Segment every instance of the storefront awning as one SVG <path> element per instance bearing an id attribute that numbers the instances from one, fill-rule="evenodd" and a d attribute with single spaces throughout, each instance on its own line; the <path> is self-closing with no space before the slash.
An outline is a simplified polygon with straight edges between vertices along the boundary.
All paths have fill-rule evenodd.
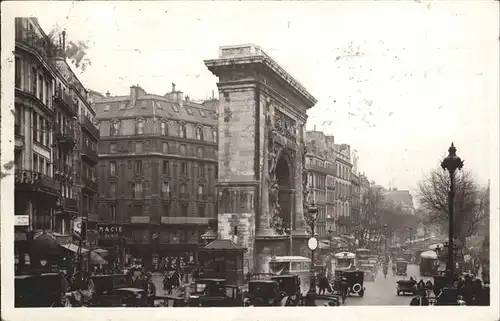
<path id="1" fill-rule="evenodd" d="M 73 252 L 77 253 L 79 249 L 79 246 L 72 243 L 68 243 L 70 244 L 65 244 L 61 246 Z M 88 249 L 82 248 L 81 249 L 81 253 L 84 253 L 88 252 Z"/>
<path id="2" fill-rule="evenodd" d="M 219 240 L 215 240 L 210 243 L 201 249 L 206 250 L 225 250 L 242 251 L 246 251 L 246 248 L 243 248 L 237 245 L 230 240 L 226 240 L 220 239 Z"/>

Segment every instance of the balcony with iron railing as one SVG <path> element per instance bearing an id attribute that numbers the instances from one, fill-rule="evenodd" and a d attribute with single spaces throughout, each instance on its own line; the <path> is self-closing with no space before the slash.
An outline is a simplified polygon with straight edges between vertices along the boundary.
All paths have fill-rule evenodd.
<path id="1" fill-rule="evenodd" d="M 54 101 L 67 110 L 71 115 L 72 116 L 76 116 L 78 113 L 78 109 L 74 99 L 73 95 L 69 94 L 63 90 L 61 89 L 56 89 L 54 97 Z"/>
<path id="2" fill-rule="evenodd" d="M 77 210 L 78 208 L 78 203 L 77 199 L 66 197 L 61 196 L 59 200 L 59 204 L 58 204 L 62 209 L 66 209 Z"/>
<path id="3" fill-rule="evenodd" d="M 39 172 L 34 171 L 30 170 L 18 169 L 15 172 L 15 186 L 16 192 L 19 191 L 33 192 L 37 193 L 48 194 L 54 196 L 59 196 L 61 188 L 60 182 L 53 178 Z"/>
<path id="4" fill-rule="evenodd" d="M 97 152 L 87 145 L 84 145 L 81 151 L 81 156 L 94 164 L 97 164 L 98 162 L 98 156 Z"/>
<path id="5" fill-rule="evenodd" d="M 49 39 L 37 34 L 34 30 L 30 30 L 21 25 L 16 23 L 15 34 L 15 39 L 16 45 L 22 45 L 32 50 L 38 54 L 42 59 L 47 60 L 53 55 L 53 48 L 54 48 Z"/>
<path id="6" fill-rule="evenodd" d="M 98 184 L 95 178 L 82 177 L 83 187 L 84 188 L 92 193 L 96 193 L 98 190 Z"/>
<path id="7" fill-rule="evenodd" d="M 91 122 L 89 118 L 84 115 L 82 115 L 80 120 L 81 122 L 82 128 L 97 139 L 99 139 L 99 131 L 95 125 Z"/>
<path id="8" fill-rule="evenodd" d="M 327 175 L 335 176 L 336 174 L 336 169 L 334 168 L 325 167 L 321 165 L 313 164 L 308 164 L 306 167 L 306 169 L 313 172 L 317 172 L 322 174 Z"/>
<path id="9" fill-rule="evenodd" d="M 54 176 L 56 177 L 60 175 L 71 176 L 73 175 L 73 167 L 67 164 L 60 160 L 55 160 L 54 163 Z"/>
<path id="10" fill-rule="evenodd" d="M 54 129 L 54 137 L 56 141 L 57 142 L 63 147 L 70 150 L 73 149 L 76 144 L 77 140 L 76 139 L 76 134 L 73 128 L 68 128 L 66 127 L 61 129 L 60 126 L 56 125 Z"/>

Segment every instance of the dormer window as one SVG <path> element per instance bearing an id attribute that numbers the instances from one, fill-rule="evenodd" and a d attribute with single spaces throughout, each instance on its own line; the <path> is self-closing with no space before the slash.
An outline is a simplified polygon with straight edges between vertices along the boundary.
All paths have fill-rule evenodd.
<path id="1" fill-rule="evenodd" d="M 206 118 L 206 114 L 205 111 L 204 111 L 200 109 L 199 111 L 200 115 L 204 118 Z"/>
<path id="2" fill-rule="evenodd" d="M 121 104 L 120 102 L 120 107 L 119 108 L 120 110 L 124 110 L 126 106 L 126 103 L 122 102 Z"/>
<path id="3" fill-rule="evenodd" d="M 172 104 L 172 109 L 177 113 L 179 113 L 179 109 L 177 105 L 176 104 Z"/>
<path id="4" fill-rule="evenodd" d="M 104 106 L 104 112 L 108 112 L 110 108 L 110 105 L 108 104 Z"/>
<path id="5" fill-rule="evenodd" d="M 187 107 L 186 106 L 186 110 L 189 115 L 193 115 L 193 112 L 191 108 Z"/>
<path id="6" fill-rule="evenodd" d="M 146 100 L 142 100 L 141 103 L 140 108 L 142 109 L 146 109 L 147 107 L 147 102 Z"/>
<path id="7" fill-rule="evenodd" d="M 196 127 L 196 139 L 199 140 L 203 140 L 203 131 L 202 127 Z"/>
<path id="8" fill-rule="evenodd" d="M 163 109 L 163 107 L 159 101 L 154 101 L 154 106 L 158 109 Z"/>
<path id="9" fill-rule="evenodd" d="M 179 134 L 181 138 L 186 138 L 186 128 L 185 124 L 180 124 L 179 127 Z"/>

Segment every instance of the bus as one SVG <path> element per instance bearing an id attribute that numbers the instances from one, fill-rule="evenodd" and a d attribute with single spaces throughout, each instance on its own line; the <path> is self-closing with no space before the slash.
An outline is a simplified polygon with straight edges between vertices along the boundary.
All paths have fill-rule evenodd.
<path id="1" fill-rule="evenodd" d="M 289 274 L 298 275 L 300 280 L 300 289 L 301 293 L 305 293 L 309 290 L 311 274 L 311 260 L 308 258 L 300 256 L 273 256 L 269 262 L 269 268 L 271 273 L 279 275 L 284 274 Z"/>
<path id="2" fill-rule="evenodd" d="M 355 265 L 355 254 L 350 252 L 340 252 L 335 254 L 335 270 L 341 270 L 350 269 L 354 267 Z"/>

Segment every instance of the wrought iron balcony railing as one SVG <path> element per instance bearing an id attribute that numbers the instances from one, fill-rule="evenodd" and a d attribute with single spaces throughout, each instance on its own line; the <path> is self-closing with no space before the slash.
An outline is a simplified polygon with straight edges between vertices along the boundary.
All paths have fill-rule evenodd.
<path id="1" fill-rule="evenodd" d="M 85 144 L 81 151 L 82 157 L 84 157 L 86 158 L 93 163 L 96 164 L 98 163 L 98 156 L 97 152 L 93 150 L 90 146 L 86 145 Z"/>
<path id="2" fill-rule="evenodd" d="M 99 131 L 95 125 L 91 122 L 89 118 L 82 114 L 80 122 L 81 121 L 82 128 L 89 132 L 92 135 L 97 139 L 99 138 Z"/>
<path id="3" fill-rule="evenodd" d="M 33 50 L 40 55 L 43 59 L 48 59 L 52 57 L 53 51 L 53 47 L 48 38 L 45 38 L 39 35 L 33 30 L 29 30 L 21 25 L 16 23 L 15 34 L 15 39 L 16 43 L 18 43 L 28 47 Z"/>
<path id="4" fill-rule="evenodd" d="M 53 194 L 59 194 L 61 187 L 60 182 L 51 177 L 36 171 L 19 169 L 15 171 L 15 185 L 16 189 L 29 191 L 36 192 L 45 192 Z"/>
<path id="5" fill-rule="evenodd" d="M 73 116 L 76 116 L 78 113 L 78 109 L 76 105 L 75 101 L 72 95 L 65 92 L 65 91 L 58 89 L 56 89 L 54 97 L 55 102 L 59 103 L 61 106 L 65 107 L 68 112 Z"/>
<path id="6" fill-rule="evenodd" d="M 88 177 L 83 177 L 82 180 L 84 187 L 85 188 L 95 193 L 96 192 L 98 191 L 98 184 L 96 180 L 94 179 L 86 178 Z"/>
<path id="7" fill-rule="evenodd" d="M 68 149 L 73 149 L 77 142 L 76 135 L 75 131 L 71 128 L 69 128 L 61 129 L 58 125 L 54 130 L 54 137 L 57 142 L 62 146 Z"/>

